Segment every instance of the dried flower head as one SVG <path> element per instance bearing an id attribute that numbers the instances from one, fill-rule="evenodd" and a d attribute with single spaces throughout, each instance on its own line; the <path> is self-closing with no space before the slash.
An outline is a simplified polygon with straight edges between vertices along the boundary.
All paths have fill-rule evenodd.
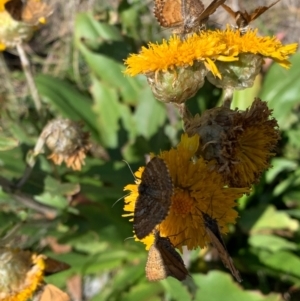
<path id="1" fill-rule="evenodd" d="M 270 167 L 270 158 L 274 156 L 277 143 L 280 138 L 277 121 L 271 117 L 272 110 L 268 110 L 267 103 L 256 98 L 250 108 L 245 111 L 232 110 L 225 107 L 218 107 L 205 111 L 202 116 L 197 115 L 186 122 L 186 131 L 189 136 L 200 135 L 201 145 L 197 151 L 197 156 L 205 159 L 210 167 L 222 175 L 226 184 L 232 187 L 249 187 L 254 183 L 258 182 L 263 171 Z"/>
<path id="2" fill-rule="evenodd" d="M 55 164 L 60 165 L 64 161 L 68 167 L 70 167 L 75 170 L 80 170 L 86 156 L 87 151 L 90 149 L 91 145 L 89 142 L 89 133 L 82 130 L 83 125 L 81 123 L 72 121 L 67 119 L 56 119 L 49 122 L 43 130 L 38 140 L 34 150 L 34 154 L 36 155 L 41 152 L 44 144 L 53 152 L 48 158 L 52 160 Z"/>

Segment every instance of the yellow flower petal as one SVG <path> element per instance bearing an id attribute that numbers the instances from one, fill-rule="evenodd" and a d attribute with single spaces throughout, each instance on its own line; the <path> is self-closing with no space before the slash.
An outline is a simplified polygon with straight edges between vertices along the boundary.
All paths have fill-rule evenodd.
<path id="1" fill-rule="evenodd" d="M 168 236 L 173 244 L 179 248 L 185 244 L 190 250 L 199 246 L 203 247 L 210 241 L 205 232 L 204 222 L 201 211 L 206 213 L 217 219 L 221 232 L 227 233 L 227 223 L 234 223 L 238 213 L 232 208 L 236 205 L 235 200 L 248 192 L 248 188 L 229 188 L 225 187 L 222 177 L 219 173 L 210 170 L 207 166 L 204 160 L 200 159 L 194 162 L 193 158 L 199 146 L 199 135 L 190 138 L 184 133 L 177 148 L 162 152 L 159 156 L 167 163 L 174 186 L 174 194 L 172 197 L 172 203 L 169 214 L 163 222 L 158 227 L 162 236 Z M 135 203 L 138 196 L 138 185 L 127 185 L 125 188 L 130 190 L 131 194 L 125 198 L 125 202 L 124 211 L 129 212 L 133 215 Z M 148 250 L 153 243 L 153 236 L 152 234 L 142 240 Z"/>

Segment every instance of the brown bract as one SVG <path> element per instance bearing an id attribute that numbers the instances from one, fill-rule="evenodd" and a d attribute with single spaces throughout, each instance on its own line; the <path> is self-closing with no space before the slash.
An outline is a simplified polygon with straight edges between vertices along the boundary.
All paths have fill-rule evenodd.
<path id="1" fill-rule="evenodd" d="M 162 280 L 169 276 L 173 277 L 179 280 L 179 281 L 183 281 L 189 274 L 180 255 L 179 255 L 170 241 L 168 237 L 161 237 L 159 231 L 155 231 L 155 239 L 154 244 L 150 247 L 147 261 L 145 270 L 146 272 L 146 276 L 149 281 L 157 281 Z"/>
<path id="2" fill-rule="evenodd" d="M 171 177 L 167 166 L 164 160 L 155 156 L 149 162 L 142 173 L 141 182 L 138 187 L 138 191 L 139 195 L 136 201 L 134 212 L 134 218 L 133 227 L 137 238 L 141 239 L 149 235 L 158 224 L 165 219 L 169 212 L 171 204 L 171 200 L 173 193 L 173 186 Z"/>
<path id="3" fill-rule="evenodd" d="M 202 28 L 208 20 L 209 16 L 215 12 L 218 7 L 227 0 L 216 0 L 212 1 L 210 5 L 205 9 L 202 1 L 198 0 L 155 0 L 154 14 L 160 25 L 167 28 L 171 28 L 173 31 L 173 33 L 186 34 L 191 32 L 195 32 Z"/>

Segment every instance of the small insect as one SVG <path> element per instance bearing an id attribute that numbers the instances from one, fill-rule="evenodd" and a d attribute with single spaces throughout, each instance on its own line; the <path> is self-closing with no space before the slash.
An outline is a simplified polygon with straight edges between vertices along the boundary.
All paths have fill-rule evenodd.
<path id="1" fill-rule="evenodd" d="M 173 186 L 171 177 L 167 166 L 164 160 L 155 156 L 149 161 L 144 170 L 141 177 L 141 182 L 138 187 L 139 196 L 136 201 L 134 212 L 134 216 L 133 227 L 137 238 L 141 239 L 149 235 L 158 224 L 165 219 L 169 212 L 171 204 L 171 200 L 173 193 Z"/>
<path id="2" fill-rule="evenodd" d="M 34 300 L 41 301 L 70 301 L 70 297 L 64 292 L 55 286 L 51 284 L 46 284 L 42 286 L 42 287 L 39 291 L 35 293 L 34 298 Z"/>
<path id="3" fill-rule="evenodd" d="M 30 25 L 34 26 L 39 24 L 41 18 L 44 18 L 48 16 L 52 13 L 52 9 L 45 3 L 40 2 L 33 0 L 28 0 L 24 3 L 20 0 L 9 0 L 11 1 L 5 3 L 4 5 L 5 9 L 11 16 L 14 20 L 23 22 L 29 25 Z"/>
<path id="4" fill-rule="evenodd" d="M 250 22 L 251 22 L 257 18 L 267 10 L 273 6 L 281 0 L 277 0 L 277 1 L 273 3 L 269 6 L 263 6 L 257 7 L 254 11 L 249 14 L 247 11 L 241 12 L 243 11 L 234 11 L 228 6 L 222 3 L 222 7 L 235 19 L 237 26 L 241 32 L 242 33 L 244 34 L 247 30 Z"/>
<path id="5" fill-rule="evenodd" d="M 235 267 L 232 258 L 229 256 L 228 251 L 221 235 L 219 227 L 216 219 L 211 217 L 210 215 L 201 211 L 204 220 L 204 224 L 206 232 L 208 235 L 212 244 L 217 250 L 220 257 L 223 263 L 231 272 L 238 282 L 242 282 L 242 279 L 239 272 Z"/>
<path id="6" fill-rule="evenodd" d="M 198 0 L 155 0 L 154 14 L 160 25 L 164 27 L 173 29 L 173 33 L 178 33 L 184 35 L 191 32 L 195 32 L 203 27 L 208 20 L 209 16 L 215 12 L 218 7 L 227 0 L 213 0 L 209 6 L 205 9 L 202 1 Z"/>
<path id="7" fill-rule="evenodd" d="M 70 265 L 66 263 L 59 261 L 50 257 L 46 257 L 44 261 L 45 263 L 45 270 L 44 268 L 45 275 L 49 275 L 60 272 L 66 270 L 70 268 Z"/>
<path id="8" fill-rule="evenodd" d="M 162 280 L 170 276 L 175 278 L 181 281 L 185 280 L 189 274 L 180 255 L 175 249 L 168 237 L 161 237 L 159 231 L 155 230 L 155 239 L 154 244 L 150 247 L 147 261 L 145 270 L 147 279 L 150 281 L 157 281 Z"/>

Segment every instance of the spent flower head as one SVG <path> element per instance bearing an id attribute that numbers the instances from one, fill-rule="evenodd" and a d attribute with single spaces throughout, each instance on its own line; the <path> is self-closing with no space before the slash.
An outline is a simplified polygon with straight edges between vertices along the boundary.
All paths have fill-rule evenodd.
<path id="1" fill-rule="evenodd" d="M 245 111 L 234 110 L 224 107 L 218 107 L 205 111 L 201 116 L 197 115 L 191 118 L 188 114 L 184 114 L 185 124 L 185 129 L 189 136 L 193 136 L 197 133 L 200 137 L 201 145 L 197 151 L 197 155 L 206 160 L 210 168 L 221 174 L 225 183 L 231 187 L 249 187 L 253 184 L 259 182 L 262 172 L 270 167 L 270 160 L 275 154 L 275 150 L 280 136 L 278 126 L 276 119 L 271 117 L 272 111 L 268 109 L 267 103 L 256 98 L 249 109 Z"/>
<path id="2" fill-rule="evenodd" d="M 82 165 L 84 164 L 84 160 L 89 149 L 90 149 L 91 145 L 89 141 L 89 133 L 83 131 L 82 127 L 83 127 L 82 123 L 73 121 L 66 119 L 56 119 L 51 121 L 46 125 L 41 134 L 36 144 L 34 151 L 34 155 L 41 153 L 45 143 L 52 153 L 48 158 L 52 160 L 55 164 L 60 165 L 64 161 L 68 167 L 70 167 L 75 170 L 80 170 Z"/>

